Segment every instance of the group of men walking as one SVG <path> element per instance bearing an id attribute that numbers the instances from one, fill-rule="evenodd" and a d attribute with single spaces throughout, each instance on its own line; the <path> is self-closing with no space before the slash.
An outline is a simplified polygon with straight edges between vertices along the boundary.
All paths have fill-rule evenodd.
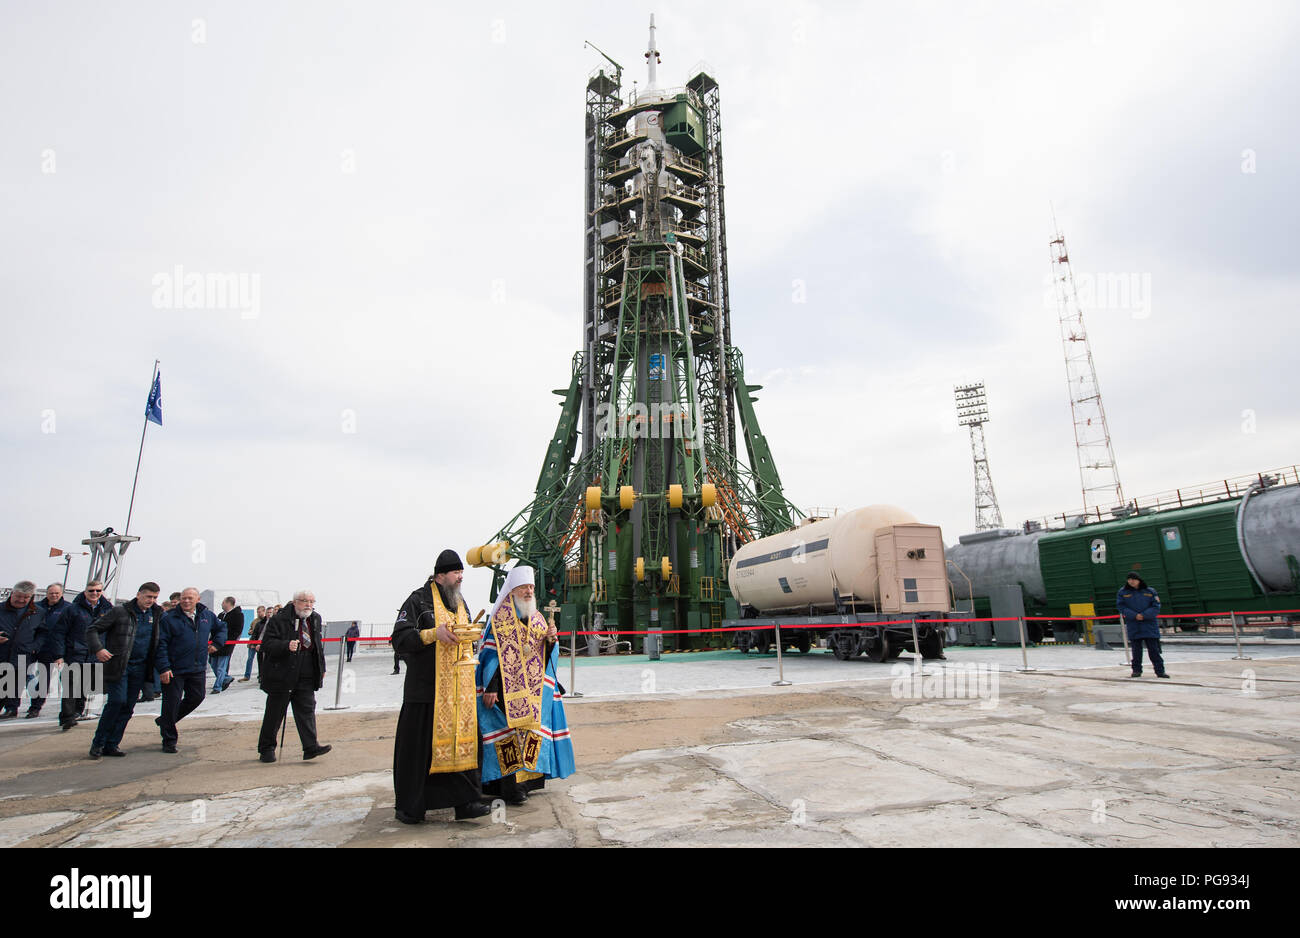
<path id="1" fill-rule="evenodd" d="M 88 661 L 86 635 L 88 626 L 111 609 L 112 605 L 103 595 L 103 582 L 93 580 L 73 602 L 64 599 L 61 584 L 51 584 L 43 600 L 35 601 L 35 584 L 24 580 L 15 584 L 8 599 L 0 608 L 0 663 L 9 664 L 12 675 L 13 694 L 0 699 L 0 720 L 17 718 L 25 682 L 30 703 L 25 716 L 30 719 L 39 716 L 56 678 L 61 682 L 60 727 L 65 731 L 74 728 L 85 712 L 90 677 L 81 666 Z"/>
<path id="2" fill-rule="evenodd" d="M 497 798 L 519 806 L 549 778 L 565 778 L 574 771 L 574 755 L 558 683 L 558 631 L 537 609 L 532 568 L 518 565 L 510 572 L 482 632 L 477 662 L 467 647 L 473 624 L 461 590 L 464 565 L 453 549 L 439 555 L 434 574 L 401 605 L 391 638 L 395 654 L 408 664 L 395 738 L 393 766 L 396 818 L 406 823 L 421 823 L 429 809 L 454 808 L 457 820 L 489 815 L 485 799 Z M 160 587 L 153 581 L 142 583 L 134 597 L 117 607 L 103 598 L 103 584 L 93 583 L 71 604 L 52 588 L 43 604 L 33 602 L 35 586 L 23 580 L 0 609 L 0 664 L 34 649 L 46 667 L 75 661 L 101 667 L 105 702 L 89 752 L 90 759 L 125 756 L 120 745 L 138 699 L 157 673 L 162 689 L 161 715 L 157 718 L 163 753 L 178 752 L 178 723 L 204 701 L 208 666 L 213 665 L 215 694 L 228 688 L 229 644 L 242 635 L 242 610 L 228 597 L 220 617 L 200 602 L 197 588 L 183 589 L 170 610 L 158 605 Z M 323 628 L 311 591 L 296 592 L 292 603 L 254 621 L 259 682 L 267 697 L 257 748 L 261 762 L 276 762 L 277 737 L 290 709 L 308 761 L 332 750 L 317 739 L 314 693 L 322 687 L 326 671 Z M 84 693 L 63 695 L 61 722 L 74 726 Z M 2 698 L 0 712 L 4 719 L 17 716 L 18 698 Z M 39 711 L 44 698 L 33 697 L 29 716 Z"/>
<path id="3" fill-rule="evenodd" d="M 156 719 L 163 753 L 178 752 L 178 723 L 204 702 L 209 666 L 214 674 L 213 694 L 227 689 L 234 680 L 226 673 L 234 646 L 243 632 L 243 613 L 233 596 L 225 599 L 219 616 L 201 602 L 198 589 L 191 587 L 174 594 L 168 603 L 159 604 L 160 585 L 151 581 L 142 584 L 133 598 L 115 607 L 104 595 L 104 583 L 93 579 L 73 602 L 67 601 L 59 584 L 50 585 L 43 600 L 35 601 L 36 586 L 29 581 L 19 581 L 0 608 L 0 665 L 7 667 L 11 689 L 0 700 L 0 720 L 17 718 L 25 678 L 30 701 L 26 717 L 38 717 L 57 671 L 61 694 L 60 723 L 63 730 L 74 728 L 85 709 L 87 693 L 103 691 L 106 699 L 88 752 L 91 759 L 126 756 L 120 745 L 137 702 L 151 698 L 155 679 L 161 687 L 161 713 Z M 259 616 L 253 627 L 254 640 L 266 633 L 258 671 L 268 699 L 259 749 L 261 761 L 275 761 L 273 740 L 291 702 L 306 760 L 329 752 L 315 737 L 314 691 L 321 686 L 325 670 L 319 616 L 314 613 L 314 595 L 302 590 L 290 606 L 274 608 L 275 616 Z"/>

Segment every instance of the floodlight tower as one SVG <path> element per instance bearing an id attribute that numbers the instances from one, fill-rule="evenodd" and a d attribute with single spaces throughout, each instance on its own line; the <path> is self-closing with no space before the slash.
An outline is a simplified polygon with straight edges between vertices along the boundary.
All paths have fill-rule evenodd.
<path id="1" fill-rule="evenodd" d="M 985 385 L 980 383 L 954 387 L 959 425 L 969 427 L 975 480 L 976 530 L 1001 528 L 1003 524 L 991 477 L 983 428 L 988 419 Z"/>
<path id="2" fill-rule="evenodd" d="M 586 172 L 584 226 L 584 299 L 581 349 L 574 355 L 569 388 L 554 392 L 562 397 L 561 414 L 531 502 L 485 545 L 469 550 L 469 563 L 494 568 L 493 597 L 515 557 L 535 567 L 542 603 L 552 596 L 561 604 L 561 625 L 632 629 L 708 627 L 740 612 L 726 585 L 728 562 L 741 543 L 792 528 L 801 514 L 785 499 L 778 473 L 752 406 L 760 386 L 745 383 L 741 351 L 732 345 L 727 270 L 719 85 L 702 71 L 678 88 L 659 88 L 660 57 L 651 16 L 645 88 L 622 98 L 623 67 L 596 48 L 609 63 L 590 76 L 586 90 Z M 744 441 L 747 464 L 737 456 L 738 438 Z M 688 644 L 676 635 L 668 646 Z"/>
<path id="3" fill-rule="evenodd" d="M 1057 297 L 1059 321 L 1063 345 L 1082 490 L 1084 510 L 1124 506 L 1124 500 L 1094 364 L 1063 234 L 1058 227 L 1053 213 L 1054 236 L 1048 245 Z"/>

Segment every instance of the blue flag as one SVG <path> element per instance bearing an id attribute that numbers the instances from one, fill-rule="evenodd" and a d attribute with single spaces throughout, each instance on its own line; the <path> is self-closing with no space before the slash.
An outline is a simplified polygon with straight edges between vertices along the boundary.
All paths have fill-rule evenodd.
<path id="1" fill-rule="evenodd" d="M 147 400 L 146 415 L 147 420 L 162 426 L 161 375 L 159 371 L 156 377 Z"/>

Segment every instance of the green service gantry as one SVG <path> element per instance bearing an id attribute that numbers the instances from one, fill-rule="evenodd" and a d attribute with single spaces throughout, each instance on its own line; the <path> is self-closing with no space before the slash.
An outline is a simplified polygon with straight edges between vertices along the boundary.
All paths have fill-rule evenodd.
<path id="1" fill-rule="evenodd" d="M 467 552 L 470 565 L 492 567 L 494 601 L 513 560 L 534 566 L 539 607 L 557 601 L 562 630 L 638 631 L 711 628 L 740 613 L 727 585 L 728 563 L 740 544 L 793 527 L 802 515 L 783 495 L 780 478 L 753 406 L 759 386 L 746 383 L 741 352 L 730 344 L 718 83 L 703 72 L 671 92 L 650 87 L 623 100 L 620 66 L 613 73 L 594 72 L 587 85 L 586 275 L 583 349 L 574 356 L 568 389 L 558 390 L 561 412 L 530 503 L 483 545 Z M 730 633 L 662 636 L 664 650 L 730 646 Z M 737 457 L 737 411 L 747 464 Z"/>

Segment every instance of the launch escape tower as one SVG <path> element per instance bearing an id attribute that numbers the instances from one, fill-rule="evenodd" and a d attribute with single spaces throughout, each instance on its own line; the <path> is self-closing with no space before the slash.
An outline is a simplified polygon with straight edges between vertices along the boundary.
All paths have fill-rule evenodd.
<path id="1" fill-rule="evenodd" d="M 1074 281 L 1064 237 L 1052 216 L 1054 235 L 1049 247 L 1071 403 L 1085 515 L 1090 509 L 1123 507 L 1124 501 L 1093 360 Z"/>
<path id="2" fill-rule="evenodd" d="M 740 613 L 725 581 L 729 559 L 740 544 L 793 527 L 801 514 L 787 500 L 753 407 L 760 386 L 746 383 L 741 352 L 731 342 L 726 250 L 719 85 L 703 70 L 678 89 L 659 89 L 656 74 L 660 59 L 651 17 L 646 88 L 623 98 L 623 68 L 601 52 L 613 69 L 598 69 L 586 83 L 583 344 L 574 357 L 568 390 L 559 390 L 561 413 L 537 482 L 534 498 L 485 545 L 469 550 L 469 563 L 494 569 L 494 599 L 514 558 L 536 567 L 539 606 L 553 599 L 561 606 L 561 628 L 622 630 L 708 628 Z M 706 636 L 666 636 L 666 648 L 731 644 L 717 633 Z M 744 441 L 746 462 L 737 457 L 737 441 Z"/>
<path id="3" fill-rule="evenodd" d="M 987 402 L 984 383 L 979 383 L 955 387 L 954 391 L 959 424 L 969 428 L 974 467 L 975 485 L 976 531 L 1002 528 L 1003 521 L 994 490 L 989 467 L 983 427 L 988 420 Z"/>

